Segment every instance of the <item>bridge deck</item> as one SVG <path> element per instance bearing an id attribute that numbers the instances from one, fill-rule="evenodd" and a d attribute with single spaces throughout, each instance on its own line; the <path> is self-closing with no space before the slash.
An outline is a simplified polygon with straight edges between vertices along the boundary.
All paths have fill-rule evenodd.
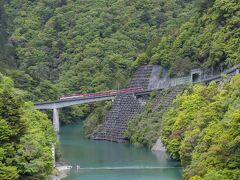
<path id="1" fill-rule="evenodd" d="M 49 102 L 43 102 L 35 103 L 35 107 L 38 109 L 53 109 L 66 107 L 74 105 L 88 103 L 106 100 L 111 100 L 115 98 L 116 96 L 124 94 L 135 94 L 136 96 L 141 95 L 146 95 L 152 92 L 152 91 L 161 90 L 169 86 L 166 86 L 166 87 L 159 89 L 155 89 L 147 90 L 139 92 L 133 92 L 117 94 L 107 95 L 98 96 L 90 97 L 82 97 L 78 98 L 66 99 Z M 197 83 L 201 82 L 208 83 L 211 81 L 220 81 L 221 79 L 221 74 L 219 74 L 203 79 L 202 79 L 198 82 Z M 223 74 L 233 75 L 239 73 L 240 65 L 240 64 L 239 64 L 234 67 L 230 69 L 223 72 Z"/>
<path id="2" fill-rule="evenodd" d="M 139 92 L 132 93 L 134 92 L 128 93 L 117 94 L 111 95 L 102 96 L 86 97 L 75 98 L 59 100 L 55 101 L 47 102 L 43 102 L 35 103 L 35 107 L 38 109 L 50 109 L 61 108 L 70 106 L 78 104 L 90 103 L 100 101 L 106 100 L 110 100 L 115 99 L 116 96 L 124 94 L 135 94 L 136 96 L 139 95 L 145 95 L 150 93 L 154 90 L 148 90 Z M 157 90 L 161 90 L 163 89 L 159 89 Z"/>

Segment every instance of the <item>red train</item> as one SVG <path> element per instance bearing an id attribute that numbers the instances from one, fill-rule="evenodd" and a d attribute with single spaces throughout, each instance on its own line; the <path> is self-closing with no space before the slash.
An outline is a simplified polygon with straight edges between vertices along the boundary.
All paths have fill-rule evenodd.
<path id="1" fill-rule="evenodd" d="M 129 89 L 113 90 L 105 91 L 94 93 L 84 94 L 74 93 L 76 94 L 61 97 L 60 100 L 70 99 L 84 97 L 90 97 L 105 96 L 120 94 L 135 92 L 140 92 L 144 90 L 143 88 L 127 88 Z"/>

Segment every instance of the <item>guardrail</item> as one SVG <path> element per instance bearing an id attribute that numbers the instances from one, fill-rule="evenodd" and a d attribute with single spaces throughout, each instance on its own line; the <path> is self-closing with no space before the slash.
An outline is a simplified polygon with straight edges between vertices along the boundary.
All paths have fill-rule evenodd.
<path id="1" fill-rule="evenodd" d="M 170 86 L 175 86 L 185 84 L 191 83 L 191 76 L 183 76 L 185 77 L 174 78 L 170 79 Z"/>
<path id="2" fill-rule="evenodd" d="M 234 75 L 239 74 L 240 68 L 240 64 L 237 65 L 231 68 L 220 72 L 220 73 L 212 75 L 203 74 L 202 77 L 201 81 L 207 83 L 211 81 L 217 81 L 221 80 L 222 76 L 222 75 L 226 74 L 227 75 L 233 76 Z"/>

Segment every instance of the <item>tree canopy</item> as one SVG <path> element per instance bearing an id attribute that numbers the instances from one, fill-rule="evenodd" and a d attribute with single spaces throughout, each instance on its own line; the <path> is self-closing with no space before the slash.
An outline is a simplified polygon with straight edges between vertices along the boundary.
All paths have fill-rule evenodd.
<path id="1" fill-rule="evenodd" d="M 13 82 L 11 79 L 0 74 L 0 179 L 9 180 L 21 178 L 28 178 L 29 176 L 33 178 L 43 178 L 50 174 L 53 168 L 52 150 L 52 146 L 56 141 L 54 132 L 50 121 L 46 115 L 36 110 L 31 102 L 22 102 L 22 92 L 13 87 Z"/>
<path id="2" fill-rule="evenodd" d="M 8 77 L 0 75 L 0 179 L 13 179 L 31 176 L 40 179 L 50 172 L 52 167 L 51 152 L 51 143 L 56 141 L 47 116 L 34 109 L 32 103 L 23 101 L 44 101 L 55 100 L 64 95 L 76 92 L 85 93 L 126 87 L 128 83 L 132 72 L 142 64 L 158 64 L 170 69 L 171 74 L 183 74 L 193 67 L 210 67 L 215 68 L 220 64 L 225 67 L 240 63 L 240 5 L 239 0 L 91 0 L 21 0 L 2 0 L 0 4 L 0 72 Z M 239 179 L 239 89 L 239 75 L 221 89 L 214 82 L 208 86 L 198 85 L 193 87 L 177 98 L 173 106 L 166 114 L 162 111 L 157 113 L 151 112 L 151 105 L 139 116 L 138 133 L 134 126 L 137 122 L 132 123 L 133 131 L 128 134 L 135 142 L 151 146 L 160 134 L 168 151 L 174 159 L 180 159 L 185 168 L 184 175 L 185 179 Z M 93 105 L 77 106 L 70 108 L 65 108 L 61 113 L 62 120 L 66 123 L 79 119 L 88 119 L 85 123 L 86 134 L 90 134 L 101 121 L 110 105 L 109 103 L 97 103 Z M 145 122 L 150 113 L 151 126 Z M 153 128 L 152 134 L 147 132 Z"/>
<path id="3" fill-rule="evenodd" d="M 184 94 L 177 97 L 172 107 L 164 114 L 163 118 L 161 138 L 168 151 L 172 158 L 180 160 L 184 168 L 184 179 L 240 179 L 240 163 L 239 159 L 240 153 L 239 142 L 240 134 L 239 130 L 240 120 L 240 93 L 239 89 L 240 81 L 240 75 L 236 75 L 230 82 L 219 88 L 216 83 L 212 83 L 208 86 L 198 85 L 184 92 Z"/>
<path id="4" fill-rule="evenodd" d="M 11 65 L 16 69 L 10 73 L 19 87 L 26 89 L 30 93 L 29 98 L 33 100 L 44 100 L 55 99 L 63 94 L 79 91 L 84 93 L 123 87 L 127 84 L 131 70 L 140 65 L 146 63 L 160 64 L 164 66 L 173 66 L 182 62 L 187 59 L 186 65 L 198 66 L 207 66 L 220 64 L 236 64 L 240 62 L 239 35 L 239 22 L 240 4 L 238 0 L 192 0 L 188 1 L 176 0 L 133 0 L 129 1 L 115 0 L 84 1 L 80 0 L 54 0 L 50 1 L 7 1 L 1 5 L 3 31 L 0 35 L 5 33 L 15 50 L 15 62 Z M 182 66 L 181 71 L 185 68 L 191 68 Z"/>
<path id="5" fill-rule="evenodd" d="M 183 174 L 184 179 L 197 180 L 208 180 L 212 179 L 231 180 L 236 180 L 240 178 L 240 160 L 239 162 L 240 150 L 239 143 L 240 133 L 239 129 L 240 123 L 240 93 L 239 89 L 240 81 L 240 75 L 236 75 L 231 81 L 220 86 L 213 82 L 207 86 L 202 84 L 186 87 L 184 91 L 178 95 L 171 106 L 167 108 L 162 105 L 161 99 L 156 101 L 155 95 L 147 101 L 143 111 L 129 121 L 128 128 L 125 134 L 133 144 L 152 147 L 158 138 L 160 138 L 171 158 L 180 161 L 184 169 Z M 168 96 L 169 92 L 165 91 L 157 97 Z"/>

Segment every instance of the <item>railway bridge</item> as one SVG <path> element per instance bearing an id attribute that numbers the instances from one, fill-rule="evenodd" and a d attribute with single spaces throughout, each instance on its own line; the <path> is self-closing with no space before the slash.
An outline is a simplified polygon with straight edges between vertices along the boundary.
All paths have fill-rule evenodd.
<path id="1" fill-rule="evenodd" d="M 222 78 L 222 73 L 227 75 L 232 76 L 239 73 L 240 69 L 240 64 L 217 74 L 213 75 L 213 74 L 207 75 L 203 73 L 200 69 L 196 69 L 192 70 L 188 76 L 172 78 L 168 77 L 167 72 L 163 77 L 159 77 L 159 71 L 161 71 L 161 66 L 151 66 L 141 67 L 133 76 L 133 78 L 128 88 L 131 89 L 136 89 L 136 91 L 129 91 L 121 92 L 121 90 L 117 93 L 113 93 L 103 94 L 99 93 L 91 94 L 91 96 L 77 97 L 79 96 L 69 96 L 70 98 L 61 99 L 56 101 L 35 103 L 35 107 L 40 110 L 44 110 L 49 109 L 53 110 L 53 123 L 54 129 L 58 134 L 60 127 L 59 116 L 58 109 L 75 105 L 90 103 L 99 101 L 114 100 L 117 96 L 124 95 L 131 95 L 137 97 L 150 94 L 153 91 L 160 91 L 168 87 L 172 87 L 177 86 L 183 84 L 199 83 L 201 82 L 208 83 L 211 81 L 220 81 Z M 143 76 L 144 73 L 148 75 Z M 138 89 L 141 87 L 141 90 Z"/>
<path id="2" fill-rule="evenodd" d="M 53 123 L 54 129 L 58 134 L 60 127 L 59 116 L 58 109 L 61 108 L 72 106 L 74 105 L 85 104 L 101 101 L 112 100 L 112 101 L 117 97 L 115 96 L 124 95 L 122 94 L 127 95 L 132 94 L 130 95 L 138 96 L 147 95 L 153 91 L 151 90 L 144 90 L 140 91 L 133 92 L 119 93 L 113 94 L 109 93 L 108 95 L 103 95 L 84 97 L 80 97 L 70 98 L 49 102 L 45 102 L 35 103 L 35 107 L 40 110 L 49 110 L 47 109 L 53 110 Z"/>

